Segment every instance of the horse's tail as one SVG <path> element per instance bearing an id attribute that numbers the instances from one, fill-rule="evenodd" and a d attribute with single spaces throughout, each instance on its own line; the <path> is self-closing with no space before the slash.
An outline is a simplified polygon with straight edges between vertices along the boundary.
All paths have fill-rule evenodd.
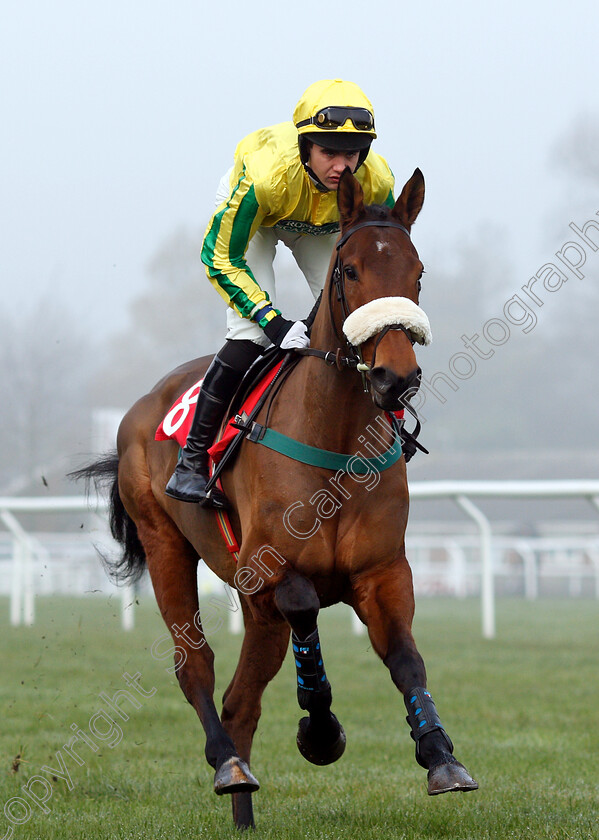
<path id="1" fill-rule="evenodd" d="M 119 558 L 112 558 L 96 549 L 109 576 L 117 583 L 127 582 L 132 583 L 138 580 L 144 572 L 146 563 L 145 553 L 134 522 L 127 512 L 120 496 L 118 486 L 118 455 L 116 451 L 109 453 L 85 467 L 69 473 L 69 478 L 86 481 L 86 490 L 89 494 L 92 483 L 99 494 L 108 491 L 110 532 L 123 549 Z"/>

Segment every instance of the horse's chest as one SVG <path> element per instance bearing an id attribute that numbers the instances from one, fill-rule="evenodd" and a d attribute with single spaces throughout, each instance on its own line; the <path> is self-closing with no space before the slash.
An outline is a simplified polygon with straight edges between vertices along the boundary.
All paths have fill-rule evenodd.
<path id="1" fill-rule="evenodd" d="M 400 506 L 388 504 L 373 505 L 347 512 L 340 517 L 336 533 L 335 550 L 336 564 L 354 571 L 374 561 L 385 561 L 393 558 L 402 550 L 407 516 L 407 508 L 405 517 Z"/>
<path id="2" fill-rule="evenodd" d="M 287 532 L 302 541 L 305 547 L 301 554 L 310 556 L 310 564 L 351 574 L 364 568 L 374 562 L 383 562 L 394 558 L 402 550 L 407 519 L 407 502 L 403 502 L 401 497 L 373 498 L 361 494 L 356 498 L 343 499 L 327 490 L 322 489 L 312 494 L 308 503 L 289 507 L 286 512 L 285 525 Z"/>

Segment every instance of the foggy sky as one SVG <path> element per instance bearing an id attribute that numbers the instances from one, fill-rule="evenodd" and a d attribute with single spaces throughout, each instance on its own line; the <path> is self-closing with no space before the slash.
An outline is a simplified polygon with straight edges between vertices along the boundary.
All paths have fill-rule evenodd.
<path id="1" fill-rule="evenodd" d="M 597 109 L 597 52 L 599 13 L 591 0 L 567 3 L 507 2 L 491 7 L 470 0 L 450 4 L 390 2 L 310 4 L 163 2 L 26 0 L 5 4 L 0 27 L 0 73 L 2 80 L 0 272 L 3 304 L 18 312 L 49 292 L 70 298 L 84 325 L 104 333 L 124 323 L 127 303 L 146 283 L 145 266 L 165 238 L 182 225 L 200 236 L 212 210 L 216 183 L 230 163 L 237 140 L 257 127 L 290 119 L 295 103 L 307 85 L 320 78 L 348 78 L 361 85 L 374 103 L 379 137 L 374 148 L 386 157 L 401 185 L 418 164 L 427 178 L 427 201 L 414 235 L 420 255 L 437 254 L 487 221 L 506 229 L 510 256 L 523 280 L 550 254 L 546 232 L 559 195 L 549 165 L 550 150 L 577 117 Z M 564 238 L 571 217 L 564 207 Z M 589 206 L 585 218 L 599 208 Z"/>

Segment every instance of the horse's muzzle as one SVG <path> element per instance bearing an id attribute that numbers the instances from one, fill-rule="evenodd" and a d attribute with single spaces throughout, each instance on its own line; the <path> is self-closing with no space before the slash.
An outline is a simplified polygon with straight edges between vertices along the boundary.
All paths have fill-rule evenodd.
<path id="1" fill-rule="evenodd" d="M 394 411 L 402 408 L 419 389 L 421 374 L 421 369 L 417 367 L 405 377 L 399 376 L 390 369 L 383 366 L 377 366 L 367 374 L 371 385 L 371 393 L 374 403 L 380 408 L 386 411 Z"/>

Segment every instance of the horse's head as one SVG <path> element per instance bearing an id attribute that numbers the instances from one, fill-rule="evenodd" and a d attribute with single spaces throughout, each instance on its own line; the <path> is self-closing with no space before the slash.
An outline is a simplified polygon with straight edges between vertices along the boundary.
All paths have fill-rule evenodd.
<path id="1" fill-rule="evenodd" d="M 378 205 L 364 206 L 362 187 L 347 168 L 341 178 L 338 189 L 338 201 L 341 225 L 341 236 L 337 244 L 337 256 L 332 281 L 336 289 L 343 331 L 348 341 L 363 358 L 359 368 L 367 371 L 372 397 L 376 405 L 385 410 L 395 410 L 415 393 L 419 385 L 420 372 L 413 347 L 414 343 L 429 344 L 431 339 L 429 322 L 418 303 L 423 266 L 409 236 L 410 230 L 420 211 L 424 200 L 424 177 L 418 168 L 404 187 L 393 208 Z"/>

